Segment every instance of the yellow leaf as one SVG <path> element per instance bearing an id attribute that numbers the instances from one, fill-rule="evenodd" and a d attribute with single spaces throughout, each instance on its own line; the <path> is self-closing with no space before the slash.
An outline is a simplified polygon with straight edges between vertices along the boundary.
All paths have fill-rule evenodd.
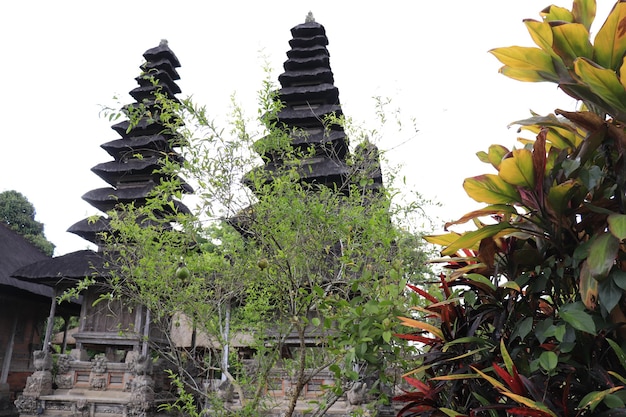
<path id="1" fill-rule="evenodd" d="M 626 3 L 617 2 L 595 37 L 594 43 L 595 61 L 603 67 L 617 71 L 626 52 Z"/>
<path id="2" fill-rule="evenodd" d="M 479 202 L 483 202 L 489 204 L 508 204 L 515 203 L 520 201 L 520 196 L 516 188 L 502 179 L 498 175 L 490 174 L 487 174 L 465 179 L 463 186 L 469 197 Z"/>
<path id="3" fill-rule="evenodd" d="M 546 82 L 555 81 L 550 78 L 545 77 L 536 70 L 520 69 L 513 68 L 508 66 L 504 66 L 499 69 L 500 73 L 510 78 L 518 81 L 527 82 Z"/>
<path id="4" fill-rule="evenodd" d="M 441 251 L 442 256 L 448 256 L 457 252 L 459 249 L 470 248 L 484 239 L 490 237 L 503 233 L 508 233 L 516 231 L 516 229 L 512 228 L 509 223 L 503 222 L 497 224 L 484 226 L 477 230 L 466 232 L 464 233 L 454 242 Z"/>
<path id="5" fill-rule="evenodd" d="M 556 73 L 550 55 L 541 49 L 532 47 L 511 46 L 509 47 L 496 48 L 489 51 L 491 53 L 500 61 L 505 65 L 515 69 L 526 70 L 533 70 L 553 74 L 556 78 Z"/>
<path id="6" fill-rule="evenodd" d="M 507 370 L 510 375 L 514 375 L 514 370 L 516 370 L 516 368 L 510 355 L 507 350 L 504 342 L 504 338 L 503 337 L 500 341 L 500 350 L 503 360 L 504 363 Z"/>
<path id="7" fill-rule="evenodd" d="M 443 246 L 447 246 L 457 240 L 461 235 L 460 233 L 450 233 L 438 235 L 429 235 L 422 237 L 429 243 Z"/>
<path id="8" fill-rule="evenodd" d="M 552 48 L 553 42 L 553 36 L 551 28 L 548 22 L 541 22 L 531 19 L 525 19 L 524 22 L 531 37 L 537 46 L 555 58 L 559 56 L 554 52 Z"/>
<path id="9" fill-rule="evenodd" d="M 533 155 L 531 151 L 527 149 L 519 149 L 512 152 L 513 156 L 502 161 L 500 166 L 499 175 L 503 180 L 512 185 L 527 187 L 532 189 L 535 185 L 535 179 L 533 161 Z"/>
<path id="10" fill-rule="evenodd" d="M 497 389 L 503 393 L 508 392 L 509 392 L 505 385 L 496 379 L 479 370 L 473 366 L 470 366 L 473 370 L 490 383 Z"/>
<path id="11" fill-rule="evenodd" d="M 521 395 L 515 394 L 511 392 L 502 392 L 502 394 L 532 409 L 541 411 L 553 417 L 558 417 L 557 415 L 543 404 L 532 400 L 528 398 Z"/>
<path id="12" fill-rule="evenodd" d="M 563 214 L 566 209 L 568 208 L 568 204 L 571 200 L 572 194 L 580 184 L 573 180 L 568 180 L 565 182 L 551 187 L 548 194 L 548 201 L 556 214 L 559 215 Z"/>
<path id="13" fill-rule="evenodd" d="M 562 7 L 551 5 L 542 10 L 540 14 L 546 22 L 550 22 L 557 21 L 570 22 L 574 22 L 574 17 L 572 13 L 567 9 Z"/>
<path id="14" fill-rule="evenodd" d="M 553 37 L 554 37 L 553 47 L 555 51 L 563 60 L 566 65 L 570 65 L 576 58 L 580 57 L 591 58 L 593 54 L 593 47 L 589 40 L 589 32 L 582 24 L 576 23 L 568 23 L 564 24 L 552 24 Z"/>
<path id="15" fill-rule="evenodd" d="M 417 328 L 432 334 L 439 339 L 444 340 L 443 332 L 438 328 L 430 324 L 420 321 L 405 317 L 398 317 L 402 323 L 400 324 L 410 327 Z"/>
<path id="16" fill-rule="evenodd" d="M 501 204 L 496 205 L 490 205 L 481 209 L 475 210 L 464 215 L 460 218 L 454 221 L 445 223 L 445 227 L 446 229 L 451 226 L 468 222 L 468 221 L 478 217 L 483 217 L 491 215 L 497 215 L 516 214 L 517 212 L 513 206 L 509 205 Z"/>
<path id="17" fill-rule="evenodd" d="M 596 0 L 574 0 L 572 12 L 575 22 L 582 24 L 589 30 L 595 18 L 596 12 Z"/>
<path id="18" fill-rule="evenodd" d="M 618 78 L 614 70 L 599 67 L 592 61 L 580 58 L 575 61 L 574 65 L 575 73 L 580 77 L 584 84 L 588 86 L 591 91 L 598 96 L 608 104 L 614 108 L 621 111 L 626 111 L 626 90 Z"/>
<path id="19" fill-rule="evenodd" d="M 598 281 L 592 277 L 587 261 L 585 260 L 582 265 L 580 270 L 579 277 L 579 291 L 583 302 L 588 309 L 592 311 L 597 307 L 598 295 Z"/>
<path id="20" fill-rule="evenodd" d="M 593 391 L 587 394 L 581 401 L 578 406 L 579 409 L 589 408 L 592 412 L 602 400 L 603 401 L 606 396 L 624 388 L 623 386 L 614 387 L 601 391 Z"/>
<path id="21" fill-rule="evenodd" d="M 621 83 L 624 88 L 626 88 L 626 59 L 624 59 L 621 66 L 620 66 L 618 75 Z"/>

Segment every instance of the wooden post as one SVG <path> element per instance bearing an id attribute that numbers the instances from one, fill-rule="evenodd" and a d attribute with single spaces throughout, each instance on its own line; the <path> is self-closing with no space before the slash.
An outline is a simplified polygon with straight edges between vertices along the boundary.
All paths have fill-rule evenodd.
<path id="1" fill-rule="evenodd" d="M 17 328 L 18 318 L 18 314 L 15 314 L 13 321 L 12 330 L 6 347 L 5 352 L 4 358 L 0 375 L 0 384 L 5 384 L 8 380 L 8 376 L 10 368 L 15 335 Z"/>
<path id="2" fill-rule="evenodd" d="M 56 303 L 57 289 L 55 288 L 53 292 L 52 300 L 50 310 L 45 336 L 43 350 L 47 352 L 51 339 L 51 334 L 53 329 L 54 319 L 56 312 Z"/>
<path id="3" fill-rule="evenodd" d="M 143 339 L 142 350 L 141 354 L 147 357 L 148 351 L 148 340 L 149 336 L 150 324 L 151 320 L 150 309 L 146 308 L 146 316 L 143 331 Z"/>
<path id="4" fill-rule="evenodd" d="M 67 347 L 67 337 L 69 320 L 70 316 L 64 316 L 63 319 L 64 319 L 63 332 L 62 349 L 60 353 L 65 354 Z"/>

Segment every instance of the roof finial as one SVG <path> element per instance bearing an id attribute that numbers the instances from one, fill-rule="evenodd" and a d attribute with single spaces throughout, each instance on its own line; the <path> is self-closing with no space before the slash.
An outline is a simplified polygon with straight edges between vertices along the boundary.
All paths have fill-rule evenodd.
<path id="1" fill-rule="evenodd" d="M 315 22 L 315 19 L 311 11 L 309 11 L 305 19 L 305 23 Z"/>
<path id="2" fill-rule="evenodd" d="M 161 39 L 159 46 L 168 46 L 168 40 L 166 39 Z"/>

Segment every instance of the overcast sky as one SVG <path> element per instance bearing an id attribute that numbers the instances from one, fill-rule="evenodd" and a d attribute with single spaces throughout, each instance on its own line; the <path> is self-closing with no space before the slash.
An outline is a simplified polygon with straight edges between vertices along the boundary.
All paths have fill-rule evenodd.
<path id="1" fill-rule="evenodd" d="M 0 4 L 0 33 L 2 40 L 0 120 L 3 149 L 0 158 L 0 191 L 17 189 L 35 205 L 38 220 L 44 223 L 47 238 L 57 245 L 56 256 L 86 248 L 89 243 L 65 230 L 75 222 L 99 212 L 81 199 L 84 192 L 107 185 L 89 169 L 112 158 L 98 146 L 117 137 L 107 120 L 98 116 L 102 105 L 113 105 L 116 94 L 124 104 L 134 100 L 126 93 L 135 87 L 143 52 L 165 38 L 181 62 L 181 96 L 193 95 L 221 125 L 233 92 L 251 118 L 256 114 L 256 94 L 264 76 L 262 55 L 266 55 L 277 79 L 286 58 L 291 27 L 303 22 L 309 9 L 327 31 L 332 68 L 345 114 L 367 127 L 373 127 L 374 95 L 392 98 L 390 109 L 400 108 L 405 121 L 415 117 L 417 133 L 409 128 L 391 137 L 374 138 L 381 149 L 387 149 L 392 164 L 402 164 L 408 191 L 416 190 L 444 205 L 428 213 L 447 221 L 459 217 L 475 205 L 462 190 L 462 179 L 490 171 L 473 155 L 493 143 L 514 147 L 517 134 L 506 126 L 511 122 L 528 117 L 530 109 L 545 115 L 557 108 L 573 109 L 576 103 L 549 83 L 532 84 L 517 82 L 498 74 L 499 62 L 486 51 L 497 46 L 533 45 L 521 19 L 539 17 L 539 11 L 551 3 L 544 0 L 478 0 L 354 2 L 342 1 L 150 1 L 112 0 L 105 2 L 77 1 L 19 0 Z M 600 0 L 597 23 L 603 22 L 614 1 Z M 557 1 L 557 5 L 571 8 L 571 1 Z"/>

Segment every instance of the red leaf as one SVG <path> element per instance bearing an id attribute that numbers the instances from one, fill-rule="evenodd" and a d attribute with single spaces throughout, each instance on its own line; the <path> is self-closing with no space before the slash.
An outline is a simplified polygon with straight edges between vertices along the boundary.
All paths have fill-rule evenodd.
<path id="1" fill-rule="evenodd" d="M 404 407 L 397 413 L 397 417 L 401 417 L 406 414 L 412 416 L 420 415 L 427 411 L 433 411 L 436 409 L 430 405 L 416 404 L 409 404 Z"/>
<path id="2" fill-rule="evenodd" d="M 519 395 L 523 395 L 526 393 L 522 383 L 519 379 L 512 375 L 511 375 L 504 369 L 495 363 L 493 363 L 493 367 L 495 371 L 500 377 L 508 385 L 512 392 Z"/>
<path id="3" fill-rule="evenodd" d="M 404 378 L 405 381 L 425 394 L 430 393 L 431 391 L 431 387 L 427 384 L 415 378 L 414 378 L 406 376 Z"/>
<path id="4" fill-rule="evenodd" d="M 535 182 L 537 189 L 537 194 L 542 201 L 543 199 L 543 182 L 545 173 L 546 161 L 546 137 L 548 130 L 547 128 L 542 128 L 533 145 L 533 165 L 535 173 Z"/>
<path id="5" fill-rule="evenodd" d="M 416 286 L 411 284 L 407 284 L 407 288 L 408 287 L 412 290 L 430 301 L 434 303 L 438 303 L 440 301 L 439 300 L 427 292 Z"/>
<path id="6" fill-rule="evenodd" d="M 525 407 L 515 407 L 507 409 L 507 413 L 524 416 L 535 417 L 550 417 L 550 414 L 541 410 L 533 409 Z"/>
<path id="7" fill-rule="evenodd" d="M 441 283 L 441 287 L 444 291 L 444 296 L 445 294 L 446 299 L 450 298 L 451 294 L 451 292 L 447 283 L 445 274 L 441 274 L 439 275 Z"/>

